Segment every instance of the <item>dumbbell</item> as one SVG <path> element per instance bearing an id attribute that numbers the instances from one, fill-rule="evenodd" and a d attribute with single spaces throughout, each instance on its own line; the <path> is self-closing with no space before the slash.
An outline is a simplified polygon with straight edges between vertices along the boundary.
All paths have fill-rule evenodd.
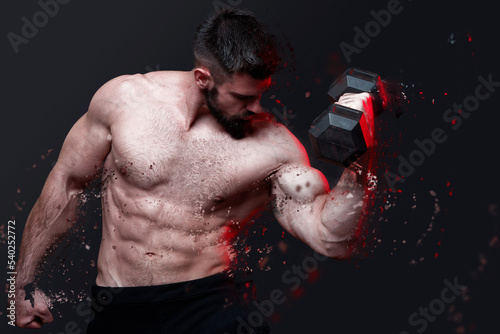
<path id="1" fill-rule="evenodd" d="M 374 114 L 377 114 L 384 109 L 384 101 L 385 97 L 381 79 L 377 74 L 356 68 L 350 68 L 329 87 L 328 94 L 331 105 L 317 117 L 312 123 L 309 132 L 310 138 L 314 152 L 318 159 L 327 162 L 346 167 L 350 166 L 357 159 L 368 149 L 366 137 L 363 132 L 367 133 L 369 127 L 366 117 L 362 111 L 343 106 L 336 103 L 343 94 L 348 93 L 361 93 L 366 92 L 371 94 Z"/>

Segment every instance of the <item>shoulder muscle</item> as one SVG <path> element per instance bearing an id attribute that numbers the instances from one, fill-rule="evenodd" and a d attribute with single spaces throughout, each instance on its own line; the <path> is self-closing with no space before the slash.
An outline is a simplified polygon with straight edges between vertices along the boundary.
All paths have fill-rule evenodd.
<path id="1" fill-rule="evenodd" d="M 300 141 L 283 125 L 279 123 L 271 121 L 263 121 L 259 128 L 263 129 L 259 133 L 258 139 L 267 146 L 269 146 L 273 149 L 276 156 L 281 165 L 294 164 L 292 163 L 309 166 L 309 159 L 306 150 Z"/>
<path id="2" fill-rule="evenodd" d="M 142 74 L 137 74 L 133 75 L 123 75 L 115 78 L 107 82 L 97 90 L 90 103 L 88 112 L 88 116 L 96 121 L 101 123 L 109 127 L 116 119 L 122 111 L 139 104 L 146 98 L 147 86 L 147 81 Z"/>

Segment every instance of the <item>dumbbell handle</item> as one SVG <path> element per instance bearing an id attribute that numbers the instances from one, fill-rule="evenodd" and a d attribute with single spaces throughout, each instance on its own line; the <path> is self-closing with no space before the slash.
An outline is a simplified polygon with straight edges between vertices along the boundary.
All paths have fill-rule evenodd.
<path id="1" fill-rule="evenodd" d="M 348 70 L 330 86 L 328 93 L 331 103 L 328 109 L 318 116 L 313 122 L 309 131 L 310 138 L 316 155 L 320 160 L 342 165 L 346 167 L 360 157 L 372 144 L 373 116 L 373 112 L 379 104 L 376 102 L 381 85 L 381 81 L 378 75 L 374 73 L 354 68 Z M 341 105 L 344 103 L 348 104 L 345 95 L 340 104 L 336 103 L 340 101 L 342 95 L 347 93 L 369 93 L 373 98 L 371 99 L 372 105 L 369 107 L 373 110 L 364 110 L 370 115 L 365 115 L 362 110 L 358 110 Z M 365 139 L 363 133 L 367 133 L 369 138 Z M 362 109 L 367 109 L 362 106 L 357 108 Z"/>
<path id="2" fill-rule="evenodd" d="M 327 94 L 331 103 L 338 102 L 341 96 L 347 93 L 362 93 L 366 92 L 371 94 L 372 98 L 374 115 L 376 115 L 380 112 L 385 109 L 385 90 L 383 87 L 383 82 L 378 74 L 357 68 L 349 68 L 335 81 L 330 86 Z"/>

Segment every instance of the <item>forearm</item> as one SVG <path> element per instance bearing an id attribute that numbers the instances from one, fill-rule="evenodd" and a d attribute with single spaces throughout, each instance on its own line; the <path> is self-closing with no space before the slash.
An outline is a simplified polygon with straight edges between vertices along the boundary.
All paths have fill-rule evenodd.
<path id="1" fill-rule="evenodd" d="M 324 198 L 324 203 L 321 209 L 320 227 L 323 231 L 323 238 L 328 242 L 343 242 L 354 236 L 355 231 L 358 226 L 362 213 L 365 195 L 363 187 L 359 182 L 353 172 L 348 169 L 346 169 L 338 183 Z"/>
<path id="2" fill-rule="evenodd" d="M 37 268 L 47 250 L 61 235 L 65 233 L 75 220 L 76 210 L 78 202 L 78 192 L 75 190 L 69 190 L 65 181 L 53 171 L 49 176 L 42 192 L 29 215 L 23 233 L 18 263 L 18 278 L 16 282 L 18 287 L 21 288 L 34 280 Z"/>
<path id="3" fill-rule="evenodd" d="M 274 212 L 278 220 L 287 231 L 307 244 L 321 254 L 335 258 L 348 258 L 349 249 L 360 223 L 365 199 L 364 186 L 362 180 L 363 175 L 359 175 L 349 169 L 345 170 L 341 178 L 333 190 L 329 190 L 328 184 L 320 172 L 309 167 L 301 167 L 293 165 L 283 169 L 276 175 L 275 184 L 273 191 L 276 197 Z"/>

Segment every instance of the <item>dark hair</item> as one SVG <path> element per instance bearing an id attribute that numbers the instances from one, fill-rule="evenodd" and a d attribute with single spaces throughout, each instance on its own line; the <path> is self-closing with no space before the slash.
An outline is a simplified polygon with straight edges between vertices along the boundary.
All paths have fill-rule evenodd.
<path id="1" fill-rule="evenodd" d="M 244 72 L 256 79 L 262 80 L 272 75 L 276 70 L 279 60 L 275 39 L 266 28 L 250 12 L 237 9 L 223 9 L 209 16 L 197 29 L 194 41 L 194 57 L 196 66 L 204 65 L 210 70 L 215 80 L 220 82 L 227 76 L 237 72 Z"/>

